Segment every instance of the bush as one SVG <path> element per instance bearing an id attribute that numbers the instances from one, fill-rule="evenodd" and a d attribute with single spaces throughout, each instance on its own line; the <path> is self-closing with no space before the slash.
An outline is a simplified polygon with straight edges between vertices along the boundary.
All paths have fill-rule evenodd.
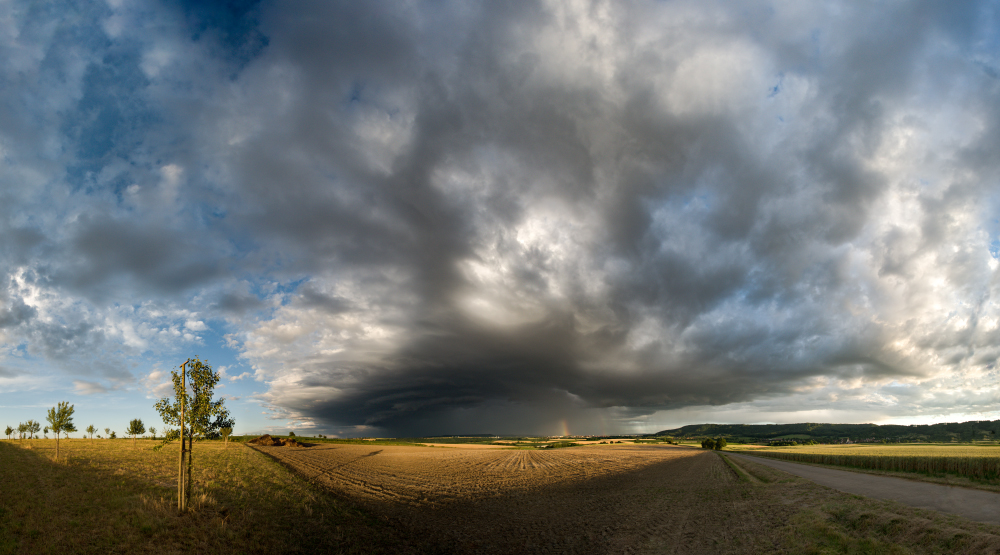
<path id="1" fill-rule="evenodd" d="M 701 444 L 702 448 L 709 449 L 715 449 L 715 440 L 711 438 L 707 438 L 703 439 Z"/>
<path id="2" fill-rule="evenodd" d="M 720 437 L 715 439 L 714 445 L 714 449 L 719 450 L 725 447 L 726 447 L 727 443 L 726 439 L 724 437 Z"/>

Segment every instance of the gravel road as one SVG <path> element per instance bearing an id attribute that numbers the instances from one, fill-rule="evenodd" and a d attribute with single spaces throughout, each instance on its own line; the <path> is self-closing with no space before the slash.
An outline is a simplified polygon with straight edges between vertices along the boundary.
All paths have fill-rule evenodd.
<path id="1" fill-rule="evenodd" d="M 910 506 L 959 515 L 974 521 L 1000 525 L 1000 494 L 979 490 L 949 486 L 892 477 L 874 475 L 795 463 L 756 456 L 726 453 L 738 460 L 747 460 L 792 474 L 843 492 L 875 498 L 893 500 Z"/>

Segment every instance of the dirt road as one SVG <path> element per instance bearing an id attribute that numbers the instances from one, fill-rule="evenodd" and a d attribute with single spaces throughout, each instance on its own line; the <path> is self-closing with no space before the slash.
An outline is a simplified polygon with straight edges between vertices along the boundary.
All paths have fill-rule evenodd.
<path id="1" fill-rule="evenodd" d="M 962 516 L 975 521 L 1000 525 L 1000 494 L 984 491 L 942 485 L 891 477 L 874 475 L 782 461 L 763 457 L 728 453 L 728 455 L 740 460 L 748 460 L 805 478 L 816 483 L 844 492 L 881 499 L 893 500 L 914 507 L 929 509 Z"/>

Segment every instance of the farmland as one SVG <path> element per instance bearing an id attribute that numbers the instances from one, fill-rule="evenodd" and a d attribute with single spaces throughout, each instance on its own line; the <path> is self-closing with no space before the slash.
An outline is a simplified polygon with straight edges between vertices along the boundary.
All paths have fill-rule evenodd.
<path id="1" fill-rule="evenodd" d="M 716 544 L 748 547 L 765 537 L 764 515 L 743 499 L 735 477 L 714 453 L 682 448 L 662 448 L 622 445 L 549 450 L 521 450 L 417 447 L 317 446 L 307 449 L 260 448 L 298 471 L 304 477 L 422 536 L 428 537 L 449 550 L 499 553 L 543 551 L 589 553 L 656 551 L 657 547 L 686 545 L 684 552 L 710 552 Z M 739 527 L 725 527 L 722 515 L 742 521 Z"/>
<path id="2" fill-rule="evenodd" d="M 446 447 L 315 442 L 304 447 L 250 448 L 243 444 L 204 440 L 195 444 L 194 488 L 189 513 L 178 515 L 175 502 L 177 449 L 152 450 L 153 441 L 63 439 L 58 462 L 53 440 L 0 441 L 0 553 L 457 553 L 782 553 L 859 551 L 976 553 L 1000 549 L 1000 528 L 884 502 L 842 494 L 755 463 L 723 459 L 717 452 L 683 447 L 623 443 L 537 450 L 456 446 Z"/>
<path id="3" fill-rule="evenodd" d="M 755 455 L 795 462 L 829 465 L 874 472 L 923 478 L 930 481 L 974 487 L 996 491 L 1000 490 L 1000 446 L 989 445 L 910 444 L 864 445 L 822 445 L 775 447 L 736 447 L 736 449 Z"/>
<path id="4" fill-rule="evenodd" d="M 725 436 L 732 442 L 742 441 L 753 442 L 785 439 L 792 440 L 814 440 L 824 443 L 831 443 L 851 438 L 855 442 L 879 442 L 883 440 L 894 442 L 965 442 L 989 440 L 995 441 L 1000 430 L 1000 420 L 992 421 L 974 421 L 916 425 L 836 424 L 826 423 L 766 424 L 698 424 L 659 432 L 652 437 L 706 437 Z"/>
<path id="5" fill-rule="evenodd" d="M 791 553 L 835 551 L 934 552 L 975 553 L 1000 549 L 1000 529 L 884 502 L 839 493 L 751 462 L 727 460 L 714 452 L 684 447 L 627 444 L 582 446 L 565 449 L 535 451 L 457 447 L 445 448 L 339 444 L 303 448 L 259 447 L 307 480 L 428 541 L 441 551 L 460 553 Z"/>
<path id="6" fill-rule="evenodd" d="M 897 456 L 940 457 L 1000 457 L 1000 445 L 952 444 L 849 444 L 835 445 L 810 445 L 783 447 L 767 447 L 731 445 L 727 446 L 732 450 L 738 449 L 756 452 L 791 452 L 807 454 L 838 455 Z"/>

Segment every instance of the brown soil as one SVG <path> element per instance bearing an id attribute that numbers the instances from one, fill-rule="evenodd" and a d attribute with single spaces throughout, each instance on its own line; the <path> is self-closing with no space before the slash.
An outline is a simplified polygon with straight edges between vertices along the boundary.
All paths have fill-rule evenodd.
<path id="1" fill-rule="evenodd" d="M 665 446 L 608 445 L 539 451 L 358 445 L 318 445 L 302 450 L 259 448 L 314 482 L 367 508 L 374 514 L 450 553 L 728 553 L 773 552 L 797 505 L 754 494 L 750 485 L 738 482 L 735 475 L 714 452 Z"/>
<path id="2" fill-rule="evenodd" d="M 271 446 L 275 447 L 284 446 L 299 447 L 304 446 L 293 439 L 287 439 L 273 438 L 268 434 L 266 434 L 247 442 L 251 444 L 263 446 Z"/>

